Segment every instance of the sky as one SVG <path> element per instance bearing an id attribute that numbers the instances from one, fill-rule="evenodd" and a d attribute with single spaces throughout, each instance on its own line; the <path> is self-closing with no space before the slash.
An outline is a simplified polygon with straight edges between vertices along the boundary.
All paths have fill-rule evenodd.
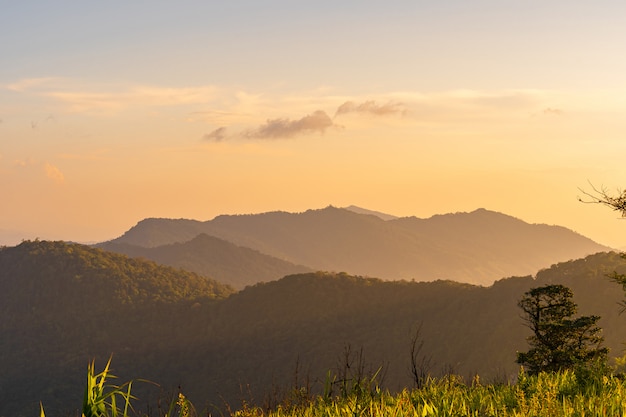
<path id="1" fill-rule="evenodd" d="M 279 210 L 291 212 L 354 205 L 395 215 L 420 217 L 485 208 L 514 216 L 528 222 L 562 225 L 610 247 L 626 247 L 626 222 L 610 209 L 578 201 L 592 186 L 616 193 L 624 187 L 626 146 L 626 3 L 615 1 L 584 2 L 519 0 L 475 1 L 231 1 L 37 1 L 3 2 L 0 28 L 0 243 L 28 238 L 97 242 L 117 237 L 147 216 L 209 220 L 220 214 L 248 214 Z"/>

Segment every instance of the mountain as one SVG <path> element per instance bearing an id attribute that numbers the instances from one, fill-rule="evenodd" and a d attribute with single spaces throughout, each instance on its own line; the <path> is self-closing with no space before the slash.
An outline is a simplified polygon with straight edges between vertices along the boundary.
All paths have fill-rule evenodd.
<path id="1" fill-rule="evenodd" d="M 233 289 L 214 280 L 189 272 L 159 265 L 150 261 L 129 258 L 125 256 L 79 244 L 47 241 L 25 241 L 14 247 L 4 247 L 0 249 L 0 275 L 2 279 L 3 296 L 7 299 L 1 305 L 0 314 L 7 315 L 31 312 L 31 305 L 45 306 L 48 312 L 62 301 L 72 301 L 75 305 L 89 310 L 95 314 L 119 305 L 146 304 L 157 302 L 176 302 L 182 300 L 193 300 L 222 298 L 233 293 Z M 20 298 L 20 291 L 28 290 L 29 303 L 17 303 L 13 300 Z M 44 291 L 48 285 L 51 291 Z"/>
<path id="2" fill-rule="evenodd" d="M 393 219 L 385 221 L 379 217 L 330 206 L 320 210 L 311 210 L 301 213 L 274 212 L 252 215 L 224 215 L 205 222 L 189 220 L 157 219 L 145 219 L 113 242 L 149 247 L 187 241 L 202 233 L 220 238 L 240 246 L 251 248 L 267 255 L 316 270 L 340 271 L 386 279 L 414 279 L 420 281 L 447 279 L 481 285 L 489 285 L 503 276 L 534 274 L 539 269 L 554 263 L 578 258 L 608 249 L 573 231 L 557 226 L 529 224 L 510 216 L 482 209 L 469 213 L 446 214 L 424 219 L 414 217 Z"/>
<path id="3" fill-rule="evenodd" d="M 0 248 L 0 370 L 0 415 L 20 415 L 23 409 L 36 410 L 37 397 L 54 405 L 56 393 L 64 392 L 59 401 L 80 402 L 80 392 L 64 393 L 66 387 L 76 388 L 82 384 L 84 366 L 94 357 L 107 357 L 113 352 L 149 352 L 155 347 L 175 345 L 176 329 L 181 310 L 188 312 L 204 308 L 234 293 L 233 289 L 210 279 L 182 270 L 161 266 L 149 261 L 134 259 L 82 245 L 47 241 L 26 241 L 17 246 Z M 68 400 L 67 394 L 77 396 Z M 183 320 L 193 320 L 192 316 Z"/>
<path id="4" fill-rule="evenodd" d="M 360 214 L 372 215 L 377 217 L 383 220 L 393 220 L 399 218 L 396 216 L 392 215 L 359 207 L 357 206 L 351 205 L 347 207 L 344 208 L 347 210 Z"/>
<path id="5" fill-rule="evenodd" d="M 206 276 L 210 276 L 220 282 L 238 289 L 260 282 L 275 280 L 291 274 L 306 272 L 311 272 L 311 269 L 263 254 L 255 250 L 238 246 L 224 240 L 203 233 L 186 242 L 154 247 L 144 247 L 121 243 L 110 242 L 98 245 L 102 249 L 127 255 L 133 257 L 140 257 L 152 260 L 160 264 L 178 267 Z"/>
<path id="6" fill-rule="evenodd" d="M 477 373 L 486 380 L 505 382 L 517 375 L 516 352 L 527 349 L 526 337 L 531 334 L 521 319 L 517 301 L 531 288 L 547 284 L 560 283 L 571 288 L 580 313 L 601 315 L 600 325 L 613 358 L 622 356 L 626 330 L 618 303 L 626 296 L 620 287 L 606 278 L 613 271 L 626 272 L 626 261 L 614 253 L 601 253 L 577 260 L 558 264 L 541 271 L 534 277 L 513 277 L 500 280 L 488 288 L 447 281 L 424 282 L 386 281 L 337 273 L 314 273 L 289 276 L 277 281 L 256 285 L 234 295 L 220 304 L 219 317 L 228 318 L 216 324 L 215 329 L 229 354 L 220 356 L 223 366 L 236 372 L 239 382 L 247 382 L 258 400 L 266 390 L 275 388 L 279 381 L 291 385 L 298 364 L 303 386 L 307 379 L 317 390 L 322 388 L 327 370 L 339 372 L 345 361 L 346 349 L 352 350 L 352 361 L 362 351 L 362 365 L 373 373 L 379 366 L 383 367 L 385 386 L 395 391 L 413 384 L 408 372 L 411 340 L 418 327 L 420 340 L 424 343 L 423 357 L 432 359 L 429 371 L 436 376 L 450 371 L 469 379 Z M 229 372 L 220 375 L 218 370 L 212 369 L 215 374 L 214 390 L 225 390 L 224 381 L 235 382 Z M 189 352 L 189 356 L 199 357 L 209 346 L 205 346 L 197 353 Z M 193 388 L 202 382 L 190 379 L 186 385 Z"/>
<path id="7" fill-rule="evenodd" d="M 138 398 L 137 407 L 153 410 L 161 396 L 175 395 L 179 386 L 199 410 L 241 406 L 242 399 L 251 404 L 271 403 L 296 383 L 320 393 L 328 370 L 335 374 L 345 370 L 347 362 L 367 373 L 383 366 L 383 386 L 395 391 L 411 384 L 409 373 L 411 339 L 421 325 L 418 339 L 424 343 L 423 357 L 432 359 L 428 371 L 437 376 L 450 371 L 467 378 L 477 373 L 485 380 L 506 381 L 516 375 L 515 352 L 526 349 L 529 331 L 523 324 L 517 302 L 527 289 L 550 283 L 561 283 L 570 287 L 581 314 L 598 314 L 612 356 L 621 356 L 626 330 L 618 302 L 625 296 L 621 288 L 606 277 L 613 271 L 626 272 L 626 261 L 615 253 L 602 253 L 555 265 L 532 276 L 501 279 L 488 288 L 449 281 L 420 282 L 394 281 L 324 272 L 291 275 L 276 281 L 250 286 L 237 293 L 198 275 L 91 248 L 57 242 L 26 242 L 16 247 L 0 249 L 0 302 L 2 316 L 0 338 L 0 415 L 34 415 L 41 400 L 48 415 L 73 415 L 81 400 L 85 367 L 94 357 L 99 367 L 113 354 L 113 373 L 122 381 L 137 377 L 160 383 L 160 387 L 138 381 L 132 386 Z"/>

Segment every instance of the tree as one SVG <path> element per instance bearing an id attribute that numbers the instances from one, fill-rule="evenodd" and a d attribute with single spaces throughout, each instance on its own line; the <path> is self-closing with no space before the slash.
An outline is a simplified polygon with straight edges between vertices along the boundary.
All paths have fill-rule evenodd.
<path id="1" fill-rule="evenodd" d="M 615 211 L 619 211 L 622 217 L 626 219 L 626 190 L 622 190 L 618 189 L 616 195 L 610 194 L 607 189 L 603 187 L 599 190 L 591 184 L 592 192 L 587 192 L 581 189 L 587 198 L 586 200 L 579 198 L 580 201 L 584 203 L 601 204 L 610 207 Z M 626 294 L 626 274 L 621 274 L 614 272 L 608 277 L 618 284 L 622 285 L 623 290 Z M 626 312 L 626 299 L 620 303 L 622 308 L 621 313 Z M 622 258 L 626 259 L 626 253 L 622 253 Z"/>
<path id="2" fill-rule="evenodd" d="M 528 368 L 529 373 L 535 374 L 542 371 L 556 371 L 575 368 L 580 365 L 586 365 L 596 361 L 605 362 L 609 349 L 601 346 L 603 338 L 600 334 L 602 329 L 596 325 L 600 316 L 583 316 L 576 318 L 571 318 L 576 312 L 577 306 L 572 300 L 572 290 L 562 285 L 547 285 L 542 287 L 534 288 L 526 292 L 518 304 L 523 312 L 522 318 L 533 333 L 527 339 L 531 348 L 528 352 L 517 352 L 517 363 L 521 364 Z"/>
<path id="3" fill-rule="evenodd" d="M 581 189 L 580 191 L 587 197 L 584 199 L 579 197 L 579 201 L 585 203 L 606 205 L 615 211 L 619 211 L 622 217 L 626 217 L 626 190 L 622 190 L 618 189 L 616 195 L 611 194 L 605 187 L 598 189 L 591 184 L 592 191 L 588 192 Z"/>

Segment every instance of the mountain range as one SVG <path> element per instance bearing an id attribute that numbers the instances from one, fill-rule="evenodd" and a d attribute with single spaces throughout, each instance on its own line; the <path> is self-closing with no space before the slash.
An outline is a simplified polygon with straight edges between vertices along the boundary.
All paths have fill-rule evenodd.
<path id="1" fill-rule="evenodd" d="M 344 271 L 353 274 L 392 280 L 402 279 L 424 281 L 447 279 L 479 285 L 490 285 L 496 280 L 507 276 L 533 274 L 542 267 L 610 249 L 564 227 L 528 223 L 504 214 L 483 209 L 467 213 L 437 215 L 427 219 L 412 217 L 400 218 L 352 206 L 346 209 L 330 207 L 298 213 L 276 212 L 248 215 L 221 215 L 209 221 L 149 218 L 141 221 L 117 239 L 101 243 L 98 247 L 134 256 L 142 256 L 169 265 L 183 267 L 201 274 L 208 274 L 238 288 L 254 283 L 277 279 L 287 274 L 309 270 Z M 200 234 L 204 243 L 194 241 Z M 219 251 L 220 257 L 213 256 L 212 251 Z M 259 265 L 260 271 L 254 271 L 254 265 Z M 210 259 L 211 267 L 204 259 Z M 186 246 L 175 245 L 189 242 Z M 216 265 L 223 261 L 226 265 Z"/>
<path id="2" fill-rule="evenodd" d="M 294 386 L 309 387 L 312 393 L 319 392 L 329 371 L 336 375 L 348 365 L 371 373 L 381 367 L 384 387 L 394 391 L 413 384 L 409 373 L 411 339 L 417 335 L 423 343 L 422 357 L 428 359 L 428 372 L 434 375 L 452 372 L 468 378 L 477 373 L 485 380 L 505 382 L 516 375 L 515 351 L 526 349 L 529 330 L 523 324 L 517 302 L 528 288 L 559 282 L 571 288 L 581 314 L 597 314 L 612 356 L 621 356 L 626 333 L 618 302 L 625 297 L 621 288 L 606 277 L 613 271 L 626 273 L 626 261 L 616 253 L 601 253 L 543 268 L 534 276 L 504 278 L 487 287 L 444 280 L 429 282 L 389 281 L 340 273 L 316 272 L 290 275 L 275 281 L 248 286 L 240 292 L 194 273 L 82 245 L 60 242 L 26 241 L 15 247 L 0 248 L 0 385 L 0 415 L 34 415 L 42 400 L 48 415 L 73 415 L 80 405 L 86 366 L 93 358 L 100 368 L 113 353 L 113 373 L 123 381 L 137 377 L 161 384 L 136 382 L 133 387 L 138 398 L 135 405 L 146 411 L 181 389 L 199 409 L 212 411 L 249 404 L 270 404 Z"/>
<path id="3" fill-rule="evenodd" d="M 201 233 L 189 241 L 169 244 L 153 247 L 145 247 L 124 243 L 110 242 L 98 245 L 100 248 L 134 257 L 139 257 L 155 261 L 161 264 L 182 268 L 214 279 L 240 289 L 256 283 L 274 280 L 284 276 L 301 272 L 311 272 L 312 269 L 273 257 L 248 248 L 242 247 L 221 239 Z"/>

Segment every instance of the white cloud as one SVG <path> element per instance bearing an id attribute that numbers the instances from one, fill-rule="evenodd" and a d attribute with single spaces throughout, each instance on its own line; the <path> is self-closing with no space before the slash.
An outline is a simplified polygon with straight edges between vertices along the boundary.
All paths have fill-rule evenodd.
<path id="1" fill-rule="evenodd" d="M 58 184 L 62 184 L 65 180 L 65 178 L 62 172 L 55 166 L 51 164 L 45 162 L 44 166 L 44 170 L 47 177 L 48 178 L 54 182 Z"/>
<path id="2" fill-rule="evenodd" d="M 215 88 L 210 86 L 191 88 L 167 88 L 138 86 L 109 92 L 93 91 L 52 91 L 44 94 L 49 97 L 54 98 L 67 105 L 70 110 L 76 112 L 116 112 L 135 107 L 168 106 L 175 106 L 205 103 L 211 99 L 215 93 Z"/>
<path id="3" fill-rule="evenodd" d="M 136 107 L 165 106 L 175 106 L 206 103 L 212 101 L 218 88 L 212 86 L 180 87 L 171 87 L 136 85 L 116 85 L 90 84 L 69 79 L 46 77 L 19 80 L 5 86 L 9 90 L 53 99 L 60 103 L 72 112 L 117 112 Z"/>
<path id="4" fill-rule="evenodd" d="M 41 89 L 53 84 L 54 82 L 59 80 L 58 78 L 50 77 L 42 77 L 40 78 L 34 78 L 22 79 L 15 82 L 9 84 L 5 86 L 6 89 L 17 92 L 23 92 L 30 91 L 36 89 Z"/>
<path id="5" fill-rule="evenodd" d="M 17 159 L 13 161 L 13 169 L 17 170 L 27 177 L 36 178 L 45 178 L 57 184 L 62 184 L 65 180 L 65 176 L 58 167 L 48 162 L 42 162 L 32 158 L 25 159 Z"/>

